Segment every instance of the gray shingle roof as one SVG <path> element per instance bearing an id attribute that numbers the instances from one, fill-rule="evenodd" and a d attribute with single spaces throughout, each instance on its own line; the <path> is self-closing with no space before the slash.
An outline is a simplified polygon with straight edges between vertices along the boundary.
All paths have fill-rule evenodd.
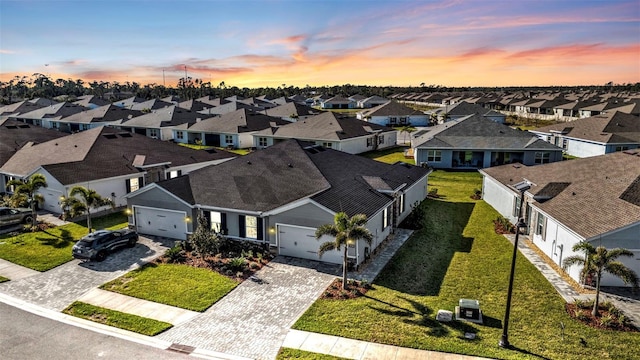
<path id="1" fill-rule="evenodd" d="M 120 126 L 127 127 L 152 128 L 157 128 L 177 126 L 183 124 L 196 123 L 197 119 L 206 117 L 196 112 L 173 105 L 155 110 L 149 113 L 139 116 L 133 118 L 123 122 Z"/>
<path id="2" fill-rule="evenodd" d="M 640 117 L 618 111 L 607 114 L 603 114 L 559 124 L 551 125 L 535 129 L 534 132 L 539 133 L 550 134 L 553 132 L 559 132 L 568 137 L 593 141 L 604 143 L 629 143 L 631 142 L 640 143 Z"/>
<path id="3" fill-rule="evenodd" d="M 256 113 L 243 108 L 232 112 L 224 114 L 218 117 L 212 117 L 195 123 L 189 127 L 189 131 L 199 131 L 211 133 L 217 133 L 234 134 L 250 132 L 268 129 L 273 125 L 282 125 L 289 124 L 289 122 L 276 117 L 268 116 L 260 113 Z"/>
<path id="4" fill-rule="evenodd" d="M 226 162 L 219 165 L 208 167 L 194 171 L 188 174 L 190 186 L 196 203 L 206 206 L 220 207 L 259 212 L 270 210 L 327 189 L 330 185 L 296 141 L 286 141 L 268 148 Z M 158 184 L 164 187 L 164 181 Z"/>
<path id="5" fill-rule="evenodd" d="M 64 118 L 61 121 L 71 123 L 84 123 L 107 122 L 112 122 L 120 120 L 125 121 L 131 118 L 143 115 L 142 111 L 128 109 L 109 104 L 90 110 L 83 111 Z"/>
<path id="6" fill-rule="evenodd" d="M 332 112 L 324 112 L 318 115 L 292 123 L 288 123 L 280 127 L 259 132 L 259 134 L 268 135 L 283 138 L 308 139 L 334 141 L 370 135 L 374 132 L 379 132 L 396 131 L 391 128 L 370 123 L 350 117 L 341 117 Z"/>
<path id="7" fill-rule="evenodd" d="M 415 148 L 434 149 L 442 148 L 443 146 L 462 149 L 504 149 L 553 150 L 562 151 L 559 147 L 541 140 L 529 132 L 517 130 L 490 120 L 480 115 L 475 114 L 434 126 L 417 138 L 412 139 Z"/>
<path id="8" fill-rule="evenodd" d="M 405 184 L 409 187 L 428 173 L 427 169 L 400 163 L 392 165 L 330 149 L 325 149 L 294 140 L 287 140 L 262 150 L 213 166 L 200 169 L 187 174 L 193 199 L 190 203 L 206 206 L 257 212 L 265 212 L 304 198 L 309 198 L 336 212 L 344 211 L 351 215 L 358 213 L 372 215 L 393 199 L 389 196 L 375 190 L 396 189 Z M 188 196 L 181 187 L 186 183 L 180 178 L 157 183 L 168 190 L 188 202 Z"/>
<path id="9" fill-rule="evenodd" d="M 640 198 L 640 189 L 637 184 L 640 171 L 640 149 L 584 158 L 528 167 L 521 165 L 506 165 L 483 169 L 483 172 L 505 185 L 513 185 L 525 179 L 535 184 L 529 191 L 535 197 L 540 193 L 548 195 L 548 183 L 569 183 L 560 191 L 555 190 L 555 196 L 543 202 L 534 202 L 540 209 L 562 223 L 581 236 L 587 239 L 636 223 L 640 221 L 640 205 L 633 200 Z"/>
<path id="10" fill-rule="evenodd" d="M 2 167 L 17 151 L 28 143 L 32 143 L 36 144 L 59 138 L 68 135 L 54 130 L 28 124 L 14 120 L 6 119 L 8 120 L 0 120 L 0 167 Z"/>
<path id="11" fill-rule="evenodd" d="M 191 149 L 168 142 L 152 139 L 145 136 L 105 127 L 100 127 L 53 140 L 18 151 L 1 169 L 6 172 L 22 175 L 26 175 L 41 165 L 64 185 L 136 173 L 140 172 L 133 164 L 135 157 L 143 154 L 145 162 L 139 165 L 145 166 L 153 164 L 169 163 L 173 166 L 178 166 L 235 157 L 230 153 L 220 151 L 213 153 Z"/>
<path id="12" fill-rule="evenodd" d="M 422 115 L 427 116 L 423 112 L 415 110 L 395 101 L 389 101 L 388 103 L 380 105 L 370 110 L 362 111 L 363 116 L 403 116 L 418 115 Z"/>

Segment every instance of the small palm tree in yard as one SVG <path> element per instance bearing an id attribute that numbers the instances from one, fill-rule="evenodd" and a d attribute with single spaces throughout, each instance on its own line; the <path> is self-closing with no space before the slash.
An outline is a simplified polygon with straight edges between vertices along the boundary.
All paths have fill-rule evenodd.
<path id="1" fill-rule="evenodd" d="M 574 265 L 583 265 L 582 274 L 595 273 L 596 279 L 596 295 L 592 312 L 592 316 L 599 316 L 598 305 L 599 307 L 600 283 L 603 272 L 607 272 L 622 279 L 627 284 L 631 284 L 637 289 L 639 282 L 638 275 L 632 270 L 616 259 L 621 256 L 633 256 L 634 254 L 629 250 L 620 248 L 608 249 L 603 246 L 594 247 L 591 243 L 583 241 L 573 246 L 573 252 L 583 251 L 585 256 L 578 255 L 570 256 L 563 261 L 563 266 L 565 269 Z"/>
<path id="2" fill-rule="evenodd" d="M 405 145 L 407 143 L 406 138 L 406 136 L 410 134 L 412 132 L 416 131 L 416 128 L 411 126 L 412 125 L 405 125 L 401 127 L 399 131 L 401 133 L 405 133 L 404 137 L 403 137 Z"/>
<path id="3" fill-rule="evenodd" d="M 79 186 L 75 186 L 70 191 L 68 198 L 63 199 L 61 206 L 65 211 L 67 216 L 74 217 L 86 214 L 87 218 L 87 225 L 90 234 L 92 232 L 91 213 L 91 209 L 96 209 L 105 206 L 109 206 L 114 207 L 115 205 L 111 199 L 103 197 L 94 190 Z"/>
<path id="4" fill-rule="evenodd" d="M 38 189 L 48 187 L 45 176 L 41 174 L 34 174 L 27 179 L 27 181 L 15 180 L 17 179 L 11 180 L 7 183 L 7 188 L 14 186 L 14 193 L 10 200 L 14 207 L 20 206 L 26 204 L 32 209 L 31 221 L 34 229 L 37 225 L 36 202 L 40 203 L 44 200 L 43 196 L 37 193 Z"/>
<path id="5" fill-rule="evenodd" d="M 334 241 L 329 241 L 322 244 L 319 249 L 320 258 L 325 252 L 333 250 L 339 250 L 343 247 L 343 273 L 342 288 L 346 289 L 347 285 L 348 247 L 357 241 L 364 240 L 370 245 L 373 239 L 373 235 L 365 226 L 367 222 L 367 217 L 363 214 L 357 214 L 350 218 L 343 212 L 339 212 L 334 217 L 334 224 L 326 224 L 319 227 L 314 234 L 318 240 L 324 235 L 328 235 L 334 237 Z"/>

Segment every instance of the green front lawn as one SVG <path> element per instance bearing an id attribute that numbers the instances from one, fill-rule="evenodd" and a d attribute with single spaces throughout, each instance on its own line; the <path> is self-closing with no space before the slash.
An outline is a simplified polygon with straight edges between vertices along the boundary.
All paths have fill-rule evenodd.
<path id="1" fill-rule="evenodd" d="M 509 330 L 510 341 L 515 350 L 503 350 L 497 345 L 501 335 L 512 250 L 512 245 L 502 236 L 494 233 L 492 222 L 499 214 L 483 201 L 469 199 L 475 188 L 481 188 L 481 176 L 477 173 L 434 171 L 430 177 L 428 186 L 437 187 L 442 198 L 425 200 L 422 204 L 426 211 L 426 228 L 416 232 L 398 252 L 374 283 L 374 288 L 361 297 L 353 300 L 317 300 L 293 327 L 297 329 L 407 347 L 494 358 L 515 359 L 583 359 L 587 358 L 626 359 L 634 358 L 640 345 L 639 334 L 597 330 L 574 320 L 565 312 L 563 300 L 543 276 L 522 255 L 518 254 Z M 439 308 L 453 311 L 460 298 L 479 299 L 484 318 L 484 325 L 459 322 L 441 324 L 434 319 Z M 476 333 L 476 340 L 464 340 L 464 333 Z M 563 339 L 561 324 L 565 326 Z"/>
<path id="2" fill-rule="evenodd" d="M 236 287 L 237 282 L 208 269 L 196 268 L 188 265 L 176 264 L 149 264 L 143 267 L 130 272 L 112 281 L 102 285 L 101 289 L 107 290 L 138 298 L 200 312 L 204 311 Z"/>
<path id="3" fill-rule="evenodd" d="M 13 263 L 39 271 L 46 271 L 65 263 L 73 259 L 71 249 L 75 242 L 87 234 L 86 221 L 82 221 L 48 229 L 43 231 L 27 232 L 13 236 L 9 234 L 0 235 L 0 258 L 4 259 Z M 113 229 L 127 227 L 127 217 L 122 212 L 92 219 L 92 226 L 97 229 Z"/>
<path id="4" fill-rule="evenodd" d="M 5 282 L 11 280 L 2 276 L 0 276 L 0 283 Z"/>
<path id="5" fill-rule="evenodd" d="M 415 165 L 415 162 L 413 158 L 406 158 L 404 155 L 404 151 L 408 148 L 404 147 L 394 147 L 381 150 L 372 151 L 361 154 L 362 156 L 382 162 L 386 163 L 391 164 L 398 162 L 403 162 Z"/>
<path id="6" fill-rule="evenodd" d="M 111 326 L 150 336 L 154 336 L 172 327 L 172 324 L 156 320 L 138 316 L 104 308 L 81 302 L 76 301 L 63 310 L 63 313 Z"/>

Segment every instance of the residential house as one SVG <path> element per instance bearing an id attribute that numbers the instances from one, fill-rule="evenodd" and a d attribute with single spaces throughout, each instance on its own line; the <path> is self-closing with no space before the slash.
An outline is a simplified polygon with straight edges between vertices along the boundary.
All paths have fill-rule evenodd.
<path id="1" fill-rule="evenodd" d="M 389 100 L 379 96 L 375 95 L 366 98 L 357 100 L 357 107 L 360 108 L 370 108 L 378 106 L 383 105 L 389 102 Z"/>
<path id="2" fill-rule="evenodd" d="M 50 105 L 41 104 L 37 101 L 29 100 L 22 101 L 10 104 L 0 107 L 0 119 L 6 119 L 10 115 L 18 115 L 23 113 L 27 113 L 31 111 L 45 107 Z"/>
<path id="3" fill-rule="evenodd" d="M 199 144 L 217 147 L 227 147 L 236 149 L 243 148 L 250 148 L 254 146 L 253 137 L 254 133 L 277 126 L 288 124 L 288 121 L 258 113 L 243 108 L 238 110 L 218 116 L 205 119 L 201 121 L 176 127 L 173 131 L 173 135 L 174 141 L 181 143 Z"/>
<path id="4" fill-rule="evenodd" d="M 187 126 L 195 123 L 207 117 L 199 113 L 173 105 L 164 108 L 158 109 L 146 114 L 129 119 L 116 126 L 121 129 L 143 135 L 153 138 L 163 140 L 174 140 L 174 128 L 180 125 Z"/>
<path id="5" fill-rule="evenodd" d="M 0 167 L 6 163 L 13 155 L 22 148 L 31 146 L 68 135 L 57 131 L 9 119 L 0 120 Z M 10 175 L 0 176 L 0 193 L 6 192 L 6 184 L 14 178 Z"/>
<path id="6" fill-rule="evenodd" d="M 549 163 L 562 160 L 562 149 L 538 138 L 530 133 L 514 129 L 486 118 L 481 115 L 475 114 L 421 130 L 414 134 L 411 141 L 414 158 L 417 164 L 427 163 L 430 167 L 443 169 L 460 168 L 476 169 L 511 163 L 520 163 L 528 165 Z"/>
<path id="7" fill-rule="evenodd" d="M 640 150 L 636 149 L 592 157 L 537 166 L 507 165 L 480 170 L 483 177 L 483 199 L 501 214 L 516 223 L 520 201 L 520 193 L 513 186 L 519 183 L 531 186 L 524 194 L 525 199 L 522 214 L 526 227 L 524 231 L 537 247 L 552 261 L 562 268 L 564 258 L 574 255 L 583 256 L 583 252 L 575 252 L 571 249 L 580 241 L 590 242 L 594 247 L 601 246 L 608 248 L 625 248 L 633 252 L 634 256 L 617 259 L 640 275 Z M 624 286 L 621 280 L 604 272 L 601 286 Z M 580 266 L 574 266 L 567 269 L 568 275 L 580 283 Z"/>
<path id="8" fill-rule="evenodd" d="M 429 117 L 423 112 L 411 108 L 395 101 L 390 101 L 385 104 L 380 105 L 371 109 L 362 111 L 357 113 L 357 118 L 373 124 L 384 126 L 403 126 L 407 125 L 416 126 L 429 126 Z"/>
<path id="9" fill-rule="evenodd" d="M 59 119 L 49 119 L 48 121 L 50 128 L 69 133 L 87 130 L 93 128 L 113 124 L 119 124 L 132 118 L 143 115 L 141 111 L 124 108 L 110 104 L 103 106 L 87 110 Z"/>
<path id="10" fill-rule="evenodd" d="M 292 123 L 268 128 L 253 134 L 253 146 L 259 149 L 266 148 L 286 139 L 296 139 L 308 141 L 324 147 L 342 151 L 352 154 L 357 154 L 378 149 L 381 149 L 396 145 L 397 131 L 391 128 L 369 123 L 350 117 L 341 116 L 331 112 L 324 112 L 318 115 Z"/>
<path id="11" fill-rule="evenodd" d="M 283 119 L 288 121 L 293 122 L 306 119 L 313 116 L 317 115 L 321 112 L 313 108 L 313 107 L 295 102 L 288 102 L 281 105 L 262 111 L 266 115 Z"/>
<path id="12" fill-rule="evenodd" d="M 563 148 L 568 155 L 579 157 L 587 157 L 601 155 L 617 151 L 640 148 L 640 117 L 622 112 L 615 111 L 610 113 L 575 120 L 534 129 L 529 131 L 541 139 Z"/>
<path id="13" fill-rule="evenodd" d="M 11 178 L 25 179 L 38 172 L 45 176 L 48 186 L 39 191 L 44 197 L 42 208 L 60 214 L 60 197 L 69 195 L 69 190 L 75 186 L 83 186 L 94 190 L 104 197 L 112 199 L 117 207 L 127 204 L 123 196 L 149 183 L 179 176 L 205 166 L 217 164 L 230 159 L 236 155 L 221 151 L 209 151 L 195 150 L 171 143 L 152 139 L 145 136 L 107 127 L 100 127 L 36 144 L 29 144 L 22 147 L 0 167 L 0 174 Z"/>
<path id="14" fill-rule="evenodd" d="M 84 111 L 89 109 L 82 106 L 73 104 L 68 102 L 61 102 L 33 110 L 29 112 L 12 115 L 9 115 L 8 118 L 47 128 L 51 128 L 50 120 L 56 121 L 68 116 Z"/>
<path id="15" fill-rule="evenodd" d="M 318 253 L 319 245 L 331 238 L 315 239 L 315 231 L 319 226 L 333 222 L 335 213 L 345 212 L 350 216 L 363 213 L 368 217 L 367 227 L 373 235 L 372 245 L 360 240 L 348 248 L 348 257 L 355 266 L 371 256 L 382 242 L 412 210 L 412 205 L 426 198 L 428 169 L 401 163 L 391 165 L 366 158 L 294 140 L 287 140 L 261 151 L 257 151 L 222 164 L 201 169 L 177 178 L 152 184 L 128 195 L 128 206 L 131 210 L 130 225 L 140 233 L 184 239 L 193 232 L 200 214 L 206 217 L 210 229 L 231 239 L 261 243 L 276 250 L 278 254 L 338 264 L 342 262 L 341 251 L 329 251 L 319 258 Z"/>
<path id="16" fill-rule="evenodd" d="M 357 103 L 355 101 L 339 96 L 334 96 L 321 102 L 320 105 L 322 109 L 350 109 L 355 108 Z"/>
<path id="17" fill-rule="evenodd" d="M 111 102 L 103 99 L 95 95 L 85 95 L 79 97 L 71 103 L 82 106 L 89 109 L 94 109 L 103 106 L 112 104 Z"/>
<path id="18" fill-rule="evenodd" d="M 478 114 L 497 123 L 504 124 L 506 121 L 506 115 L 490 109 L 488 109 L 476 104 L 469 103 L 465 101 L 460 101 L 453 105 L 448 105 L 434 110 L 428 113 L 433 115 L 438 119 L 438 123 L 442 123 L 450 120 L 454 120 L 469 116 L 469 115 Z"/>

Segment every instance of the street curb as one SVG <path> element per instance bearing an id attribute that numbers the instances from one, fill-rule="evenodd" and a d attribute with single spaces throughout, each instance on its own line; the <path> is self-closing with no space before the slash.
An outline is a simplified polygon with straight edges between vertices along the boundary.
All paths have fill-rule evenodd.
<path id="1" fill-rule="evenodd" d="M 147 336 L 126 330 L 116 328 L 76 317 L 42 307 L 8 295 L 0 292 L 0 302 L 34 314 L 40 316 L 69 325 L 96 332 L 105 335 L 114 337 L 139 344 L 163 350 L 168 350 L 172 343 Z M 215 360 L 251 360 L 251 359 L 213 351 L 209 350 L 197 348 L 187 355 L 199 358 Z"/>

